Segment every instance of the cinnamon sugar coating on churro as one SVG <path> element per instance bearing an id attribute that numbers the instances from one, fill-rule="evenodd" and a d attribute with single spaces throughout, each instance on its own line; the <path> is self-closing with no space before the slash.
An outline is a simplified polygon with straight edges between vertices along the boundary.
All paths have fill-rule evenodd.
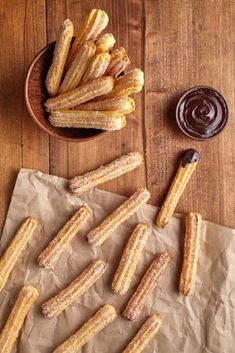
<path id="1" fill-rule="evenodd" d="M 135 271 L 143 251 L 143 249 L 150 233 L 150 228 L 146 223 L 141 223 L 136 226 L 129 239 L 125 248 L 117 269 L 113 279 L 112 286 L 112 290 L 116 293 L 121 295 L 126 293 L 128 290 L 132 280 Z"/>
<path id="2" fill-rule="evenodd" d="M 14 345 L 22 327 L 25 319 L 27 315 L 34 303 L 37 299 L 39 294 L 36 288 L 30 285 L 26 285 L 20 290 L 18 297 L 12 310 L 0 334 L 0 353 L 11 353 Z"/>
<path id="3" fill-rule="evenodd" d="M 53 351 L 53 353 L 77 353 L 79 349 L 83 347 L 91 338 L 97 334 L 112 322 L 117 316 L 116 310 L 112 305 L 106 304 L 97 311 L 88 321 L 84 323 L 78 331 L 71 336 L 69 338 Z"/>
<path id="4" fill-rule="evenodd" d="M 69 92 L 65 93 L 53 98 L 49 98 L 44 104 L 49 112 L 54 110 L 69 109 L 75 107 L 75 106 L 86 102 L 111 91 L 113 87 L 114 81 L 112 77 L 102 77 L 88 82 Z"/>
<path id="5" fill-rule="evenodd" d="M 53 318 L 57 316 L 88 290 L 103 274 L 105 272 L 107 265 L 104 261 L 100 259 L 96 259 L 73 281 L 65 288 L 55 296 L 46 302 L 42 306 L 42 312 L 46 318 Z"/>
<path id="6" fill-rule="evenodd" d="M 109 215 L 94 229 L 87 234 L 88 242 L 92 245 L 97 246 L 102 245 L 105 240 L 112 234 L 116 228 L 134 214 L 149 200 L 150 196 L 149 191 L 145 188 L 139 188 L 134 194 Z"/>
<path id="7" fill-rule="evenodd" d="M 89 214 L 89 210 L 86 206 L 81 206 L 75 213 L 66 223 L 62 228 L 43 251 L 38 257 L 38 262 L 40 266 L 48 268 L 52 268 L 67 246 L 78 232 L 81 226 L 87 218 Z"/>
<path id="8" fill-rule="evenodd" d="M 136 290 L 130 299 L 123 313 L 124 317 L 132 321 L 135 321 L 141 312 L 148 297 L 156 286 L 168 267 L 170 262 L 170 258 L 169 254 L 165 251 L 156 257 L 147 270 L 141 280 Z"/>
<path id="9" fill-rule="evenodd" d="M 53 111 L 49 117 L 49 120 L 52 125 L 58 127 L 76 128 L 97 129 L 110 131 L 119 130 L 126 126 L 126 120 L 125 116 L 116 112 L 110 111 L 112 112 L 104 111 L 88 111 L 66 110 L 59 110 L 57 111 Z"/>
<path id="10" fill-rule="evenodd" d="M 182 269 L 180 281 L 180 286 L 179 290 L 181 294 L 187 295 L 192 293 L 194 288 L 196 277 L 197 271 L 197 267 L 200 245 L 201 230 L 202 222 L 202 218 L 200 214 L 195 212 L 191 212 L 185 216 L 185 224 L 186 228 L 184 244 L 184 256 Z"/>
<path id="11" fill-rule="evenodd" d="M 3 289 L 14 267 L 26 246 L 29 239 L 32 235 L 37 225 L 36 219 L 32 218 L 27 218 L 21 225 L 14 236 L 9 245 L 3 254 L 0 259 L 0 291 Z"/>
<path id="12" fill-rule="evenodd" d="M 159 316 L 157 315 L 152 315 L 146 320 L 137 333 L 127 346 L 122 352 L 123 353 L 141 353 L 157 333 L 161 325 L 161 320 Z"/>
<path id="13" fill-rule="evenodd" d="M 46 79 L 46 87 L 48 92 L 51 96 L 55 96 L 58 93 L 59 87 L 63 73 L 65 64 L 69 50 L 74 31 L 73 24 L 68 18 L 62 24 L 59 30 L 55 46 L 52 63 L 49 69 Z"/>
<path id="14" fill-rule="evenodd" d="M 70 190 L 78 195 L 79 195 L 88 190 L 96 186 L 126 173 L 140 166 L 143 162 L 143 156 L 138 152 L 131 152 L 117 158 L 109 163 L 98 168 L 83 175 L 77 176 L 70 180 Z"/>

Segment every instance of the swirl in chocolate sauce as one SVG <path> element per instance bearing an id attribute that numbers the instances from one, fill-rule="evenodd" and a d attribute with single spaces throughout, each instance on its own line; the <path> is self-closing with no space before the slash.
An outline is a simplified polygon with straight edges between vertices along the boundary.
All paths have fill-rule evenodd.
<path id="1" fill-rule="evenodd" d="M 176 117 L 179 126 L 186 135 L 198 139 L 208 139 L 213 137 L 219 133 L 224 127 L 228 118 L 228 110 L 227 105 L 224 99 L 220 94 L 220 93 L 213 89 L 208 87 L 195 87 L 186 92 L 181 98 L 178 103 L 176 111 Z"/>

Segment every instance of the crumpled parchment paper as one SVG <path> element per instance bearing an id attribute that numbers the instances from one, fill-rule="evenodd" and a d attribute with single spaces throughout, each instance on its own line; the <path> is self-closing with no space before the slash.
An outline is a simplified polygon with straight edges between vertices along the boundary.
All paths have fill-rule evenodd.
<path id="1" fill-rule="evenodd" d="M 0 329 L 3 327 L 21 287 L 27 283 L 35 284 L 40 292 L 40 297 L 27 317 L 15 349 L 16 353 L 50 353 L 74 332 L 105 303 L 113 304 L 120 312 L 124 308 L 140 278 L 157 253 L 166 250 L 171 254 L 172 263 L 165 276 L 147 301 L 139 318 L 134 324 L 119 316 L 114 322 L 95 337 L 82 349 L 83 353 L 120 353 L 148 316 L 158 312 L 162 319 L 162 326 L 158 334 L 145 350 L 145 353 L 175 353 L 179 352 L 202 353 L 235 353 L 235 347 L 235 231 L 203 220 L 203 225 L 198 270 L 195 292 L 192 296 L 186 297 L 178 294 L 178 288 L 182 257 L 182 250 L 184 235 L 184 224 L 182 216 L 176 215 L 165 230 L 158 230 L 154 224 L 157 208 L 150 205 L 145 206 L 115 231 L 102 247 L 94 248 L 87 243 L 86 234 L 109 213 L 125 200 L 125 197 L 97 189 L 89 191 L 79 197 L 72 195 L 68 190 L 68 181 L 62 178 L 44 174 L 30 170 L 22 169 L 18 176 L 1 239 L 1 252 L 5 249 L 21 222 L 30 215 L 38 219 L 39 224 L 26 249 L 14 269 L 6 286 L 0 294 Z M 41 312 L 41 304 L 69 284 L 72 279 L 76 278 L 91 261 L 98 257 L 105 259 L 109 265 L 105 275 L 79 300 L 67 309 L 57 319 L 45 319 Z M 111 282 L 125 244 L 135 225 L 140 221 L 149 223 L 152 228 L 152 233 L 147 243 L 128 294 L 124 296 L 114 295 L 111 291 Z M 39 268 L 35 259 L 74 211 L 82 205 L 88 205 L 92 212 L 88 220 L 60 258 L 53 271 Z"/>

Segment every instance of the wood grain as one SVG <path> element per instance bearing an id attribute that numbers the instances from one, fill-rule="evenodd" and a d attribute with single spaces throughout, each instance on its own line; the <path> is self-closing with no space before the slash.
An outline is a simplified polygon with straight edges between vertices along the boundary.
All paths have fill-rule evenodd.
<path id="1" fill-rule="evenodd" d="M 2 226 L 10 199 L 17 172 L 21 167 L 32 168 L 66 177 L 71 177 L 96 167 L 124 153 L 135 150 L 145 153 L 145 167 L 103 185 L 103 189 L 127 195 L 131 194 L 138 186 L 147 185 L 152 195 L 151 202 L 156 205 L 160 205 L 173 177 L 177 164 L 178 157 L 183 150 L 190 147 L 196 148 L 202 157 L 199 166 L 177 208 L 178 212 L 199 211 L 208 220 L 235 228 L 235 199 L 234 188 L 235 164 L 234 157 L 235 123 L 233 118 L 235 107 L 235 94 L 234 75 L 235 50 L 233 36 L 235 28 L 235 2 L 231 0 L 200 1 L 192 0 L 133 0 L 77 1 L 15 0 L 11 1 L 3 0 L 0 9 L 2 54 L 0 60 L 0 109 L 1 113 L 0 126 L 1 131 L 0 140 L 0 226 Z M 110 21 L 107 31 L 114 33 L 118 44 L 127 48 L 133 66 L 144 69 L 146 82 L 143 94 L 136 95 L 136 112 L 128 117 L 128 126 L 120 131 L 105 135 L 99 139 L 82 143 L 69 143 L 50 138 L 38 128 L 29 116 L 24 105 L 23 90 L 25 74 L 31 61 L 38 51 L 56 38 L 56 33 L 61 22 L 68 17 L 73 21 L 77 32 L 85 16 L 94 7 L 101 7 L 109 13 Z M 230 118 L 226 130 L 216 139 L 206 142 L 199 142 L 188 139 L 178 130 L 175 121 L 175 105 L 179 97 L 186 89 L 199 84 L 212 86 L 220 91 L 228 101 Z"/>
<path id="2" fill-rule="evenodd" d="M 200 153 L 201 159 L 197 170 L 181 199 L 177 208 L 179 212 L 197 211 L 202 213 L 203 217 L 211 221 L 229 226 L 235 226 L 234 211 L 234 140 L 235 126 L 233 117 L 234 113 L 235 93 L 233 80 L 234 74 L 234 43 L 232 39 L 232 19 L 235 14 L 235 3 L 231 1 L 199 1 L 178 0 L 174 1 L 158 1 L 154 12 L 151 0 L 145 2 L 146 26 L 145 39 L 145 73 L 146 77 L 145 92 L 146 149 L 148 177 L 148 186 L 152 193 L 152 202 L 158 205 L 162 203 L 163 199 L 173 175 L 179 153 L 188 148 L 195 148 Z M 229 104 L 230 116 L 229 123 L 225 131 L 219 136 L 211 141 L 203 142 L 191 140 L 183 135 L 179 130 L 175 122 L 175 107 L 177 100 L 184 91 L 196 85 L 207 85 L 218 89 L 226 98 Z"/>

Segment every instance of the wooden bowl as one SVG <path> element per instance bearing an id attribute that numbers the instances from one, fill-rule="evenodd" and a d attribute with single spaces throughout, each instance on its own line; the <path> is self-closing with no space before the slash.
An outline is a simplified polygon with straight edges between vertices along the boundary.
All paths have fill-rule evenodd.
<path id="1" fill-rule="evenodd" d="M 41 50 L 36 56 L 32 62 L 29 68 L 26 79 L 25 86 L 25 99 L 28 110 L 31 116 L 38 126 L 52 136 L 59 139 L 71 142 L 81 142 L 86 141 L 97 138 L 106 133 L 106 131 L 99 130 L 95 129 L 86 129 L 64 128 L 58 128 L 51 125 L 48 120 L 48 114 L 45 110 L 43 105 L 49 96 L 46 89 L 45 85 L 45 81 L 47 73 L 52 61 L 53 53 L 55 45 L 55 41 Z"/>

